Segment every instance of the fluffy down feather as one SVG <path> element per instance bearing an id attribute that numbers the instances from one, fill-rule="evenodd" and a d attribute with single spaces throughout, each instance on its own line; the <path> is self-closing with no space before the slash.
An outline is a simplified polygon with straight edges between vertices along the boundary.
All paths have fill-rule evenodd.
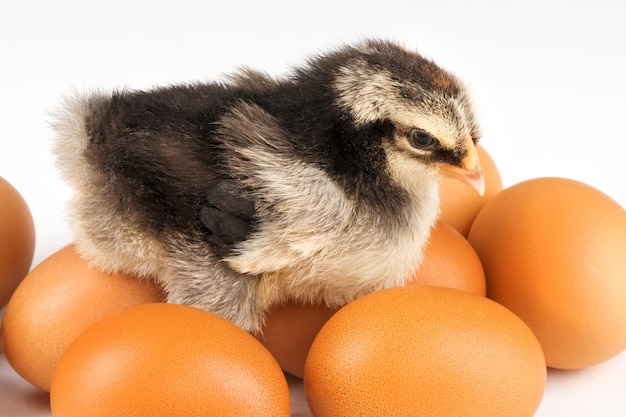
<path id="1" fill-rule="evenodd" d="M 478 132 L 467 93 L 458 80 L 423 57 L 390 42 L 368 41 L 353 47 L 348 46 L 314 58 L 281 80 L 247 69 L 226 81 L 172 86 L 145 91 L 121 91 L 72 97 L 56 117 L 56 152 L 59 171 L 75 190 L 70 218 L 79 252 L 95 266 L 109 272 L 120 271 L 159 281 L 168 292 L 168 302 L 188 304 L 217 313 L 252 333 L 259 332 L 266 309 L 284 300 L 322 301 L 336 307 L 374 290 L 402 285 L 421 261 L 423 247 L 438 215 L 438 163 L 461 164 L 464 143 L 478 140 Z M 232 228 L 209 229 L 200 215 L 207 207 L 207 191 L 227 182 L 234 200 L 254 208 L 241 236 L 214 236 Z M 410 141 L 410 132 L 416 128 L 435 137 L 434 148 L 421 148 Z M 218 249 L 214 238 L 228 244 Z M 229 221 L 228 213 L 218 221 Z"/>

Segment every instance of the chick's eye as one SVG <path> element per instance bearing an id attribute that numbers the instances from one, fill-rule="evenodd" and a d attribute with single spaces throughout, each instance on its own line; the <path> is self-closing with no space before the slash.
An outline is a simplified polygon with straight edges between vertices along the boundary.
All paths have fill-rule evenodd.
<path id="1" fill-rule="evenodd" d="M 420 130 L 415 129 L 410 132 L 410 140 L 413 146 L 417 148 L 424 149 L 429 149 L 435 146 L 436 141 L 433 137 L 426 133 Z"/>

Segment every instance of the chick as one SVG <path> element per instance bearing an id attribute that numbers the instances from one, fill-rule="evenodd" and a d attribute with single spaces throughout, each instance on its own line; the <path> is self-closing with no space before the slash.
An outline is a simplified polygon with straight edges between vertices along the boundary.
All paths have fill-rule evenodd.
<path id="1" fill-rule="evenodd" d="M 78 250 L 92 265 L 108 272 L 121 272 L 156 280 L 166 290 L 168 302 L 194 306 L 220 315 L 253 334 L 259 333 L 268 307 L 288 299 L 339 306 L 372 291 L 403 285 L 420 264 L 423 248 L 439 212 L 438 185 L 441 175 L 452 175 L 482 189 L 482 176 L 475 147 L 480 134 L 467 92 L 459 80 L 424 57 L 389 41 L 368 40 L 314 57 L 285 77 L 276 80 L 260 72 L 245 69 L 223 81 L 169 86 L 146 91 L 119 91 L 108 94 L 98 93 L 70 98 L 53 123 L 57 136 L 54 148 L 60 173 L 75 191 L 70 207 L 70 220 Z"/>

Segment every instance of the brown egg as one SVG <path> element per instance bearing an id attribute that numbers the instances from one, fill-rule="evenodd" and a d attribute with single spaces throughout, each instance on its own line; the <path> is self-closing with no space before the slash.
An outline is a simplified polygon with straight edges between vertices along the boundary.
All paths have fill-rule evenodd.
<path id="1" fill-rule="evenodd" d="M 0 176 L 0 310 L 5 306 L 22 279 L 26 276 L 31 266 L 35 248 L 35 229 L 32 216 L 26 202 L 15 188 Z"/>
<path id="2" fill-rule="evenodd" d="M 525 321 L 537 336 L 543 348 L 548 366 L 569 369 L 584 368 L 606 360 L 626 349 L 626 230 L 626 211 L 612 199 L 595 188 L 574 180 L 559 178 L 538 178 L 514 185 L 495 196 L 478 215 L 468 238 L 482 261 L 486 276 L 488 296 L 510 309 Z"/>
<path id="3" fill-rule="evenodd" d="M 468 185 L 452 178 L 445 178 L 441 181 L 439 194 L 441 202 L 441 214 L 440 219 L 453 227 L 460 232 L 463 236 L 467 237 L 472 223 L 474 219 L 482 207 L 495 195 L 502 190 L 503 186 L 502 180 L 498 169 L 494 161 L 484 148 L 485 147 L 478 145 L 477 150 L 485 181 L 485 192 L 482 197 L 473 189 Z"/>
<path id="4" fill-rule="evenodd" d="M 283 370 L 297 377 L 302 378 L 304 373 L 304 364 L 310 347 L 316 335 L 329 318 L 337 311 L 321 304 L 313 305 L 292 302 L 288 302 L 282 305 L 274 307 L 268 312 L 262 332 L 258 339 L 274 356 Z"/>
<path id="5" fill-rule="evenodd" d="M 213 314 L 188 306 L 161 303 L 135 306 L 124 309 L 98 322 L 79 335 L 62 356 L 53 378 L 51 389 L 51 407 L 54 417 L 112 417 L 151 416 L 220 417 L 224 416 L 277 417 L 290 415 L 290 400 L 287 382 L 279 366 L 268 351 L 254 338 L 235 325 Z"/>
<path id="6" fill-rule="evenodd" d="M 433 286 L 416 286 L 379 291 L 360 298 L 338 311 L 321 330 L 312 345 L 305 365 L 304 384 L 307 400 L 313 415 L 319 417 L 354 416 L 372 417 L 417 416 L 502 416 L 531 417 L 542 399 L 546 380 L 546 367 L 540 346 L 530 329 L 513 313 L 491 300 L 465 291 Z"/>
<path id="7" fill-rule="evenodd" d="M 485 278 L 483 269 L 477 254 L 467 240 L 457 231 L 446 223 L 439 221 L 431 232 L 429 243 L 425 249 L 423 262 L 408 285 L 430 285 L 454 288 L 471 292 L 485 297 L 486 291 Z"/>
<path id="8" fill-rule="evenodd" d="M 124 307 L 136 304 L 156 302 L 162 300 L 163 294 L 154 283 L 124 275 L 111 275 L 88 267 L 87 263 L 77 255 L 74 245 L 68 245 L 50 256 L 41 263 L 22 281 L 8 304 L 2 324 L 1 334 L 7 360 L 17 373 L 34 385 L 44 390 L 49 390 L 53 371 L 61 355 L 73 339 L 91 324 Z"/>

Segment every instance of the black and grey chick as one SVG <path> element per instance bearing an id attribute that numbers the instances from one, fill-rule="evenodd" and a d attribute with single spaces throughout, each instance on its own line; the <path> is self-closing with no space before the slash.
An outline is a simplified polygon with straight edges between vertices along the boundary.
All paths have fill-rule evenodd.
<path id="1" fill-rule="evenodd" d="M 422 250 L 439 213 L 438 185 L 441 175 L 454 175 L 480 188 L 482 179 L 475 145 L 480 135 L 467 91 L 458 79 L 423 57 L 392 42 L 369 40 L 315 57 L 280 80 L 246 69 L 222 82 L 188 84 L 143 91 L 122 91 L 71 98 L 54 123 L 58 136 L 55 151 L 60 172 L 75 190 L 70 216 L 77 247 L 84 258 L 100 269 L 154 279 L 164 287 L 169 302 L 195 306 L 219 314 L 249 332 L 259 333 L 268 307 L 288 299 L 325 303 L 336 308 L 368 292 L 404 284 L 421 262 Z"/>

